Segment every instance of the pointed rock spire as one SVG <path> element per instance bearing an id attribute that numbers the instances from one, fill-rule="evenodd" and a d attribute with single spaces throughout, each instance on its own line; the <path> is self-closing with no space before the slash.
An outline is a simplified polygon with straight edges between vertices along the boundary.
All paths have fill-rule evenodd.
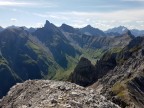
<path id="1" fill-rule="evenodd" d="M 44 27 L 48 28 L 46 27 L 50 27 L 51 24 L 47 19 L 46 22 L 44 26 Z"/>

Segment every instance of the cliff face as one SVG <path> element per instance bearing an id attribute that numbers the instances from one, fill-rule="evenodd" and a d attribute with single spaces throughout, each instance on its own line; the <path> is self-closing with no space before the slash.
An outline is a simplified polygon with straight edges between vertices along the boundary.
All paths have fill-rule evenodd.
<path id="1" fill-rule="evenodd" d="M 79 62 L 75 69 L 74 68 L 74 72 L 73 72 L 70 77 L 70 81 L 73 83 L 75 83 L 82 86 L 87 86 L 91 84 L 92 83 L 94 83 L 95 79 L 96 79 L 94 73 L 95 75 L 95 66 L 91 64 L 91 62 L 87 59 L 82 57 Z"/>
<path id="2" fill-rule="evenodd" d="M 95 89 L 99 93 L 106 95 L 104 96 L 111 100 L 115 103 L 119 105 L 123 108 L 143 108 L 144 106 L 144 38 L 142 37 L 138 37 L 134 39 L 131 42 L 119 52 L 114 53 L 110 51 L 104 54 L 94 67 L 90 63 L 84 66 L 79 67 L 81 66 L 79 65 L 85 63 L 81 61 L 80 61 L 76 68 L 73 74 L 72 73 L 73 77 L 74 83 L 81 84 L 79 81 L 81 79 L 92 79 L 90 83 L 86 86 L 92 85 L 91 87 Z M 86 67 L 93 67 L 93 70 L 86 70 L 89 69 L 84 67 Z M 87 83 L 87 80 L 82 80 L 83 84 Z M 86 78 L 82 75 L 85 74 Z M 92 83 L 95 82 L 94 84 Z"/>
<path id="3" fill-rule="evenodd" d="M 67 82 L 60 82 L 45 80 L 36 80 L 30 81 L 30 80 L 23 83 L 19 84 L 18 84 L 12 87 L 7 96 L 4 97 L 0 102 L 0 108 L 43 108 L 119 108 L 118 106 L 109 101 L 108 101 L 102 96 L 96 93 L 95 93 L 93 89 L 84 88 L 80 86 Z"/>
<path id="4" fill-rule="evenodd" d="M 128 31 L 126 33 L 121 36 L 116 37 L 113 39 L 108 38 L 110 37 L 102 37 L 98 37 L 101 38 L 100 40 L 99 39 L 96 41 L 95 39 L 89 40 L 90 39 L 86 39 L 86 41 L 90 40 L 89 41 L 90 44 L 87 45 L 89 45 L 93 43 L 93 41 L 91 41 L 94 40 L 95 45 L 101 43 L 101 46 L 102 44 L 104 49 L 105 47 L 104 46 L 109 46 L 109 48 L 112 50 L 109 50 L 102 56 L 100 60 L 98 60 L 95 66 L 91 64 L 91 62 L 87 59 L 83 57 L 80 60 L 73 72 L 70 76 L 70 81 L 79 85 L 84 86 L 89 86 L 108 73 L 109 71 L 114 69 L 117 65 L 118 64 L 116 60 L 117 54 L 122 48 L 128 44 L 130 40 L 134 38 L 132 34 Z M 114 46 L 117 46 L 117 48 L 112 47 Z M 107 39 L 111 41 L 105 41 L 104 40 L 108 40 Z M 103 41 L 101 41 L 100 41 L 102 38 Z"/>
<path id="5" fill-rule="evenodd" d="M 116 66 L 112 69 L 106 72 L 108 74 L 106 74 L 98 81 L 94 84 L 91 86 L 96 89 L 98 89 L 100 86 L 101 88 L 100 92 L 104 94 L 105 94 L 106 97 L 110 99 L 114 102 L 118 104 L 122 107 L 125 108 L 125 107 L 134 108 L 134 107 L 139 108 L 143 108 L 144 106 L 144 66 L 143 68 L 144 62 L 144 46 L 143 48 L 144 42 L 144 38 L 140 37 L 138 37 L 131 41 L 128 46 L 125 47 L 121 52 L 117 53 L 115 58 L 116 64 Z M 107 62 L 107 64 L 109 63 L 111 62 Z M 112 56 L 112 55 L 113 54 L 109 55 Z"/>
<path id="6" fill-rule="evenodd" d="M 116 65 L 117 64 L 115 58 L 116 58 L 116 54 L 111 54 L 111 52 L 108 52 L 104 54 L 102 58 L 98 61 L 97 60 L 97 64 L 95 66 L 87 59 L 83 57 L 82 57 L 74 70 L 74 71 L 70 76 L 69 80 L 73 83 L 75 83 L 79 85 L 84 86 L 84 87 L 89 86 L 94 83 L 99 79 L 103 77 L 103 76 L 107 74 L 108 71 L 114 69 L 114 68 Z"/>

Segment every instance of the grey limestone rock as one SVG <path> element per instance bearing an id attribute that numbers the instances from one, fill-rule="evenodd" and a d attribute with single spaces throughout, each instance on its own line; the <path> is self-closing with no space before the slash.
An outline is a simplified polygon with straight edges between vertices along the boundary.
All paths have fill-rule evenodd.
<path id="1" fill-rule="evenodd" d="M 61 82 L 46 80 L 29 80 L 23 83 L 19 83 L 12 87 L 8 93 L 7 96 L 3 97 L 3 98 L 0 102 L 0 108 L 118 108 L 120 107 L 107 100 L 102 96 L 99 94 L 95 93 L 93 89 L 87 88 L 82 87 L 75 84 L 73 84 L 69 82 Z"/>

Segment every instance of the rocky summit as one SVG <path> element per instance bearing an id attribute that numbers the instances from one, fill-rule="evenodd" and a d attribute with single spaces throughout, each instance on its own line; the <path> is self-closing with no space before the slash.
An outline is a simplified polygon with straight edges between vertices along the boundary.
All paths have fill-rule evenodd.
<path id="1" fill-rule="evenodd" d="M 96 93 L 93 89 L 87 88 L 82 87 L 75 84 L 73 84 L 69 82 L 59 82 L 47 80 L 29 80 L 23 83 L 19 83 L 12 87 L 8 93 L 7 96 L 3 97 L 3 98 L 0 102 L 0 108 L 118 108 L 120 107 L 107 100 L 102 96 Z"/>

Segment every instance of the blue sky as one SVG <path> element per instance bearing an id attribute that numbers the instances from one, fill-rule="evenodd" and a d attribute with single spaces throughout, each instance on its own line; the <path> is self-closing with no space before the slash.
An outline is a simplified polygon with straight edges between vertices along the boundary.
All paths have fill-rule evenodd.
<path id="1" fill-rule="evenodd" d="M 59 26 L 63 23 L 65 23 L 75 27 L 83 27 L 89 24 L 97 28 L 99 28 L 103 30 L 117 26 L 122 25 L 127 27 L 131 29 L 133 28 L 142 29 L 144 30 L 144 0 L 0 0 L 0 26 L 5 27 L 12 25 L 20 26 L 35 27 L 40 27 L 44 25 L 46 19 L 47 20 L 48 20 L 58 26 Z"/>

